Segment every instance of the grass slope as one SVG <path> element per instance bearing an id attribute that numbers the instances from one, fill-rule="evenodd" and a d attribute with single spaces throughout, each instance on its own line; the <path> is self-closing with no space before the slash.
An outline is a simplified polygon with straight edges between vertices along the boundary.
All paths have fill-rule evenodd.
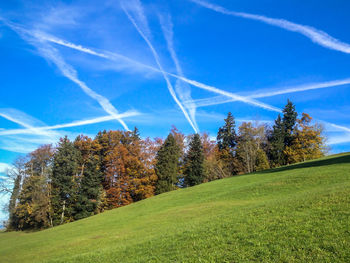
<path id="1" fill-rule="evenodd" d="M 76 222 L 35 233 L 0 233 L 0 262 L 176 262 L 252 262 L 350 262 L 350 154 L 344 154 L 258 173 L 224 179 L 186 189 L 177 190 Z"/>

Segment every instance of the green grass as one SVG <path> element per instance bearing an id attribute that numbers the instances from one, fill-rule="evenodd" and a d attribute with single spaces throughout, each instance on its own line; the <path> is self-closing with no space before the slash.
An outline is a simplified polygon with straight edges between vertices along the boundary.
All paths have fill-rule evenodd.
<path id="1" fill-rule="evenodd" d="M 343 154 L 263 172 L 229 178 L 167 193 L 95 216 L 48 230 L 32 233 L 13 232 L 0 234 L 0 262 L 253 262 L 350 262 L 350 154 Z"/>

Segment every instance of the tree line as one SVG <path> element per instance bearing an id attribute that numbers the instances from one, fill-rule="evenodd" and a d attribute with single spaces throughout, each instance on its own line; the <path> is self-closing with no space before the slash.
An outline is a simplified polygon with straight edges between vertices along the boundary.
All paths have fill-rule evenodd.
<path id="1" fill-rule="evenodd" d="M 304 112 L 299 119 L 293 103 L 288 101 L 281 114 L 277 117 L 272 128 L 263 123 L 244 122 L 236 129 L 235 117 L 229 112 L 223 126 L 219 128 L 216 140 L 211 140 L 208 133 L 185 135 L 173 127 L 165 140 L 160 138 L 150 139 L 142 139 L 136 127 L 133 131 L 100 131 L 94 139 L 81 135 L 72 142 L 66 137 L 60 139 L 56 146 L 44 145 L 25 156 L 17 159 L 13 164 L 14 168 L 8 171 L 8 176 L 13 182 L 8 208 L 9 218 L 7 224 L 7 230 L 33 230 L 51 227 L 81 219 L 111 209 L 127 205 L 152 196 L 177 189 L 236 175 L 253 172 L 321 157 L 325 154 L 326 148 L 325 139 L 322 134 L 322 127 L 312 123 L 312 118 Z"/>

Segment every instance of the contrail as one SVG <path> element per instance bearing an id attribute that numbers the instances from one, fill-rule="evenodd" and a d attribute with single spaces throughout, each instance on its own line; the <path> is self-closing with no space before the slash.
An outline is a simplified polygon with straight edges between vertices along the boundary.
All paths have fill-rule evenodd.
<path id="1" fill-rule="evenodd" d="M 59 52 L 53 47 L 47 44 L 43 40 L 44 36 L 42 37 L 40 36 L 40 32 L 32 32 L 29 30 L 24 29 L 0 17 L 1 21 L 21 36 L 25 40 L 29 43 L 36 47 L 41 55 L 51 61 L 56 65 L 63 75 L 75 83 L 90 97 L 97 101 L 104 110 L 120 122 L 124 129 L 129 131 L 129 129 L 125 123 L 122 119 L 118 118 L 118 112 L 108 99 L 92 90 L 82 81 L 78 77 L 78 75 L 75 69 L 64 61 Z"/>
<path id="2" fill-rule="evenodd" d="M 26 130 L 32 132 L 30 133 L 46 136 L 51 138 L 56 135 L 52 133 L 53 132 L 43 131 L 33 126 L 22 120 L 21 120 L 20 116 L 13 116 L 13 114 L 9 113 L 0 112 L 0 116 L 10 121 L 20 125 L 26 128 Z M 2 130 L 0 133 L 4 132 L 7 130 Z M 17 112 L 13 112 L 11 113 L 15 113 Z"/>
<path id="3" fill-rule="evenodd" d="M 124 128 L 124 129 L 129 131 L 129 129 L 123 120 L 118 116 L 118 112 L 114 106 L 110 102 L 108 99 L 92 90 L 82 81 L 78 78 L 78 74 L 74 68 L 67 64 L 56 49 L 48 45 L 43 45 L 39 46 L 37 45 L 38 50 L 42 55 L 50 60 L 59 68 L 63 75 L 75 83 L 90 97 L 96 100 L 105 111 L 119 121 Z"/>
<path id="4" fill-rule="evenodd" d="M 250 95 L 244 96 L 246 97 L 255 99 L 260 98 L 270 97 L 279 95 L 292 93 L 305 91 L 332 87 L 341 86 L 345 85 L 350 84 L 350 77 L 345 79 L 337 80 L 318 83 L 306 84 L 282 89 L 274 91 L 269 91 L 263 92 L 254 91 L 254 93 Z M 198 107 L 202 107 L 220 104 L 232 102 L 237 100 L 229 99 L 225 96 L 216 96 L 214 97 L 199 99 L 194 101 L 197 108 Z"/>
<path id="5" fill-rule="evenodd" d="M 45 35 L 40 36 L 45 40 L 83 52 L 110 60 L 115 61 L 119 58 L 128 61 L 133 64 L 146 68 L 159 73 L 166 74 L 175 78 L 180 79 L 196 87 L 211 91 L 215 93 L 220 94 L 228 98 L 227 102 L 236 100 L 245 102 L 250 99 L 243 96 L 240 96 L 233 93 L 228 92 L 220 90 L 214 87 L 209 86 L 171 73 L 165 72 L 153 67 L 139 62 L 117 53 L 107 52 L 101 53 L 85 47 L 78 45 L 59 39 Z M 280 110 L 274 107 L 270 109 L 272 106 L 264 104 L 262 106 L 258 104 L 257 105 L 254 100 L 250 103 L 259 107 L 266 108 L 271 110 L 280 112 Z M 338 81 L 333 81 L 335 85 L 345 85 L 347 80 L 348 79 L 344 79 L 344 84 L 337 84 Z M 295 88 L 291 88 L 288 92 L 290 92 L 294 89 L 294 92 L 300 91 Z M 275 91 L 276 95 L 281 94 L 285 94 L 281 91 Z M 315 84 L 322 88 L 322 83 L 320 84 Z M 217 96 L 216 99 L 222 98 L 222 96 Z M 299 87 L 301 92 L 302 87 Z M 340 79 L 339 83 L 343 81 Z M 200 101 L 199 104 L 198 106 L 201 106 Z M 331 81 L 329 84 L 333 83 Z M 253 96 L 250 97 L 253 98 Z"/>
<path id="6" fill-rule="evenodd" d="M 181 67 L 175 51 L 173 40 L 173 25 L 171 21 L 170 15 L 165 18 L 163 16 L 159 16 L 161 26 L 164 36 L 166 40 L 168 49 L 172 59 L 176 67 L 177 75 L 184 77 L 183 71 Z M 189 112 L 192 121 L 195 127 L 195 132 L 198 133 L 199 129 L 196 120 L 196 106 L 191 96 L 191 90 L 189 85 L 183 81 L 177 80 L 175 88 L 178 93 L 181 100 Z"/>
<path id="7" fill-rule="evenodd" d="M 349 128 L 342 126 L 327 122 L 324 121 L 324 123 L 329 124 L 329 125 L 344 131 L 349 132 L 350 132 L 350 128 Z"/>
<path id="8" fill-rule="evenodd" d="M 258 101 L 247 97 L 242 96 L 229 92 L 221 90 L 215 87 L 204 84 L 201 83 L 194 80 L 192 80 L 185 78 L 180 77 L 182 76 L 176 76 L 180 79 L 185 81 L 190 84 L 198 87 L 215 93 L 220 94 L 233 99 L 234 100 L 242 101 L 243 102 L 269 110 L 277 112 L 281 112 L 281 110 L 280 109 L 275 107 Z M 169 75 L 174 76 L 174 74 L 169 73 Z"/>
<path id="9" fill-rule="evenodd" d="M 171 95 L 182 111 L 185 116 L 187 120 L 196 132 L 196 128 L 190 117 L 185 109 L 182 104 L 177 97 L 175 92 L 167 75 L 164 71 L 164 70 L 160 62 L 160 58 L 159 58 L 158 54 L 150 41 L 147 37 L 142 31 L 139 27 L 134 19 L 127 10 L 124 5 L 122 0 L 121 5 L 121 6 L 126 15 L 137 31 L 140 35 L 145 41 L 150 49 L 158 66 L 158 67 L 164 78 L 167 84 L 168 89 Z M 142 12 L 142 8 L 140 3 L 136 0 L 135 3 L 138 7 L 135 12 Z M 144 17 L 143 13 L 142 13 L 138 16 Z"/>
<path id="10" fill-rule="evenodd" d="M 1 130 L 0 132 L 0 136 L 2 135 L 6 135 L 27 134 L 37 134 L 38 130 L 39 132 L 43 131 L 59 129 L 73 127 L 87 125 L 104 122 L 108 121 L 115 120 L 115 116 L 109 115 L 101 117 L 86 120 L 76 121 L 70 123 L 54 125 L 52 126 L 37 127 L 33 128 L 21 129 Z M 119 118 L 125 118 L 140 115 L 140 113 L 136 111 L 129 111 L 118 115 Z M 1 113 L 0 116 L 2 116 Z"/>
<path id="11" fill-rule="evenodd" d="M 259 21 L 271 25 L 282 28 L 286 30 L 299 33 L 305 36 L 315 43 L 326 48 L 338 51 L 345 53 L 350 54 L 350 45 L 335 38 L 329 35 L 325 32 L 309 26 L 294 23 L 284 19 L 280 19 L 272 18 L 260 15 L 253 14 L 242 12 L 237 12 L 229 10 L 221 6 L 214 4 L 201 0 L 188 0 L 204 7 L 226 15 L 229 15 Z"/>
<path id="12" fill-rule="evenodd" d="M 195 87 L 203 89 L 208 90 L 217 94 L 223 95 L 232 99 L 248 103 L 247 100 L 251 104 L 255 106 L 264 108 L 269 110 L 276 111 L 277 108 L 243 97 L 230 92 L 224 91 L 208 85 L 174 74 L 165 71 L 161 71 L 161 70 L 148 65 L 146 65 L 137 61 L 124 56 L 117 53 L 107 52 L 101 53 L 88 48 L 65 41 L 54 38 L 43 37 L 43 40 L 51 41 L 57 44 L 96 56 L 105 58 L 112 61 L 116 61 L 118 57 L 119 58 L 126 60 L 134 64 L 162 74 L 165 74 L 181 80 Z M 264 105 L 263 107 L 260 105 Z"/>

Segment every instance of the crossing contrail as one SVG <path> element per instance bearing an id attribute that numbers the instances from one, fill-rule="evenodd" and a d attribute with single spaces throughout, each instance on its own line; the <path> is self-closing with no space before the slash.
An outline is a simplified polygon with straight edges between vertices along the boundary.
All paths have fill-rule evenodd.
<path id="1" fill-rule="evenodd" d="M 161 26 L 164 36 L 166 40 L 168 49 L 172 59 L 176 67 L 177 75 L 184 77 L 184 74 L 175 51 L 173 37 L 174 33 L 173 32 L 173 25 L 171 21 L 170 14 L 166 18 L 159 16 Z M 196 120 L 196 106 L 191 96 L 191 89 L 188 83 L 180 80 L 177 80 L 175 88 L 178 93 L 181 100 L 184 105 L 188 111 L 192 121 L 195 127 L 195 132 L 198 133 L 199 129 Z"/>
<path id="2" fill-rule="evenodd" d="M 125 7 L 122 0 L 121 4 L 122 8 L 126 15 L 137 31 L 147 44 L 150 49 L 157 64 L 160 72 L 161 72 L 167 84 L 168 89 L 171 95 L 177 104 L 179 106 L 185 117 L 190 124 L 194 130 L 196 132 L 197 132 L 195 124 L 194 124 L 183 105 L 182 104 L 177 97 L 173 87 L 171 83 L 160 62 L 160 59 L 158 54 L 151 42 L 148 38 L 140 28 L 133 17 L 131 15 Z M 144 18 L 141 20 L 145 19 L 142 11 L 142 7 L 139 1 L 137 0 L 136 0 L 134 1 L 135 5 L 133 6 L 137 6 L 136 11 L 138 14 L 138 16 Z"/>
<path id="3" fill-rule="evenodd" d="M 49 60 L 54 63 L 64 76 L 69 79 L 73 82 L 77 84 L 83 91 L 86 94 L 93 99 L 96 100 L 105 111 L 112 116 L 114 116 L 116 120 L 118 120 L 125 130 L 129 130 L 129 129 L 123 120 L 118 117 L 118 112 L 116 108 L 112 105 L 108 99 L 101 95 L 97 93 L 88 87 L 85 82 L 81 81 L 78 77 L 77 71 L 73 67 L 67 63 L 65 61 L 58 51 L 58 50 L 53 47 L 49 45 L 47 41 L 44 41 L 45 37 L 41 36 L 40 32 L 36 31 L 27 30 L 12 23 L 0 17 L 0 21 L 1 21 L 10 28 L 22 37 L 26 41 L 35 47 L 43 57 Z"/>

